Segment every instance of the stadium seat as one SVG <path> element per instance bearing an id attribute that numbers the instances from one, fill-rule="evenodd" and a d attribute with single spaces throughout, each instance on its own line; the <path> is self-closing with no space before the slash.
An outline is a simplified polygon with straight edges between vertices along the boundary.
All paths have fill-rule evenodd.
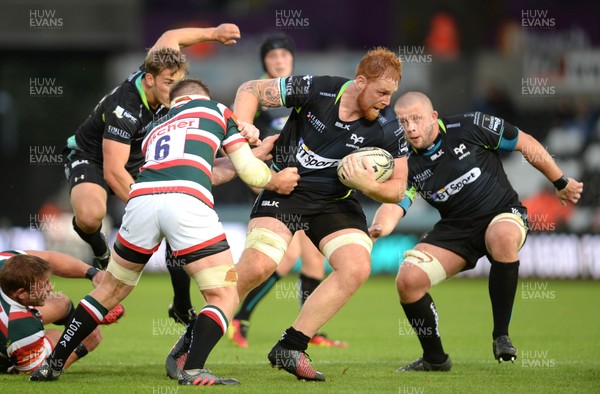
<path id="1" fill-rule="evenodd" d="M 590 171 L 600 171 L 600 143 L 595 143 L 588 146 L 585 151 L 583 156 L 583 160 L 587 170 Z"/>
<path id="2" fill-rule="evenodd" d="M 523 156 L 517 152 L 503 159 L 503 165 L 506 173 L 513 187 L 521 199 L 527 198 L 537 192 L 548 182 L 542 174 L 532 166 L 526 162 Z"/>
<path id="3" fill-rule="evenodd" d="M 556 127 L 550 130 L 546 138 L 546 146 L 549 152 L 553 155 L 560 157 L 576 155 L 581 151 L 585 137 L 575 128 L 568 129 Z"/>
<path id="4" fill-rule="evenodd" d="M 557 158 L 556 161 L 557 165 L 561 168 L 563 172 L 566 176 L 576 179 L 580 180 L 583 173 L 583 167 L 581 161 L 574 157 L 570 158 L 562 158 L 564 159 Z"/>

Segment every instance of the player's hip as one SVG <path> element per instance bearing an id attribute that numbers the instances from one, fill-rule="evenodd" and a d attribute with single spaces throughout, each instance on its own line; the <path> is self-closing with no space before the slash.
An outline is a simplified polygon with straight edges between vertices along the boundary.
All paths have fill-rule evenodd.
<path id="1" fill-rule="evenodd" d="M 130 199 L 127 205 L 118 237 L 121 242 L 129 248 L 143 254 L 150 254 L 157 250 L 163 237 L 167 239 L 173 250 L 179 254 L 184 255 L 205 248 L 209 248 L 215 244 L 223 245 L 228 248 L 224 230 L 216 212 L 198 199 L 190 195 L 181 193 L 164 193 L 143 195 Z"/>

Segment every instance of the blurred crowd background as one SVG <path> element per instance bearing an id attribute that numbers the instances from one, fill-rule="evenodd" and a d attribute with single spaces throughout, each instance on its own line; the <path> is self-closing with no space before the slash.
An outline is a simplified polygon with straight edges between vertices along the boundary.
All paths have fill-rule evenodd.
<path id="1" fill-rule="evenodd" d="M 600 213 L 600 52 L 600 3 L 576 0 L 570 2 L 517 0 L 412 2 L 401 0 L 362 1 L 204 0 L 85 0 L 2 0 L 0 18 L 0 248 L 26 247 L 35 241 L 46 247 L 64 248 L 64 238 L 75 236 L 69 224 L 71 215 L 61 153 L 67 139 L 90 112 L 100 98 L 141 65 L 146 51 L 165 30 L 181 27 L 207 27 L 226 22 L 237 23 L 243 38 L 234 46 L 206 43 L 184 50 L 191 63 L 190 75 L 206 80 L 215 99 L 231 105 L 238 85 L 263 73 L 258 46 L 268 34 L 279 32 L 291 36 L 296 45 L 295 74 L 353 76 L 358 59 L 370 48 L 381 45 L 397 52 L 403 61 L 403 77 L 398 91 L 419 90 L 428 93 L 441 116 L 479 110 L 501 117 L 538 138 L 568 175 L 586 183 L 580 206 L 560 207 L 551 184 L 516 153 L 503 158 L 510 179 L 528 208 L 532 231 L 527 252 L 542 265 L 549 259 L 566 266 L 566 276 L 600 276 L 599 247 Z M 398 249 L 413 242 L 437 220 L 437 214 L 420 201 L 398 227 L 398 236 L 382 242 L 376 250 L 393 265 L 398 263 Z M 214 189 L 219 215 L 242 238 L 253 196 L 239 180 Z M 108 228 L 118 226 L 124 205 L 112 200 Z M 67 250 L 85 254 L 87 245 L 75 238 Z M 378 204 L 364 197 L 366 213 L 370 219 Z M 560 267 L 548 275 L 560 276 Z M 532 268 L 531 275 L 541 274 Z"/>

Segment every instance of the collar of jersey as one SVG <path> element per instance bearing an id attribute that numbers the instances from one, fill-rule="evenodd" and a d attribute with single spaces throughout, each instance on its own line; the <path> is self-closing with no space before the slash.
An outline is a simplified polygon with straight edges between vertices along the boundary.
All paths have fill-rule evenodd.
<path id="1" fill-rule="evenodd" d="M 0 289 L 0 297 L 2 297 L 4 301 L 10 305 L 12 310 L 12 306 L 24 312 L 28 310 L 26 306 L 19 303 L 11 298 Z"/>
<path id="2" fill-rule="evenodd" d="M 139 93 L 143 103 L 148 110 L 151 111 L 150 107 L 149 107 L 146 95 L 142 85 L 142 77 L 146 74 L 144 73 L 140 73 L 140 75 L 136 78 L 135 83 L 137 89 Z"/>
<path id="3" fill-rule="evenodd" d="M 349 80 L 342 86 L 336 97 L 335 104 L 337 104 L 337 103 L 341 97 L 344 92 L 350 84 L 351 82 L 352 84 L 353 80 Z"/>

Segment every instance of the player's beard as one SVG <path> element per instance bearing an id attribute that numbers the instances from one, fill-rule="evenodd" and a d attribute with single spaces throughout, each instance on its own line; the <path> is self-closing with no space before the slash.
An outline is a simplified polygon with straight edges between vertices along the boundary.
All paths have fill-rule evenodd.
<path id="1" fill-rule="evenodd" d="M 370 121 L 374 121 L 379 116 L 379 111 L 374 108 L 366 102 L 364 95 L 364 90 L 358 94 L 357 99 L 357 104 L 361 113 L 363 117 Z"/>

